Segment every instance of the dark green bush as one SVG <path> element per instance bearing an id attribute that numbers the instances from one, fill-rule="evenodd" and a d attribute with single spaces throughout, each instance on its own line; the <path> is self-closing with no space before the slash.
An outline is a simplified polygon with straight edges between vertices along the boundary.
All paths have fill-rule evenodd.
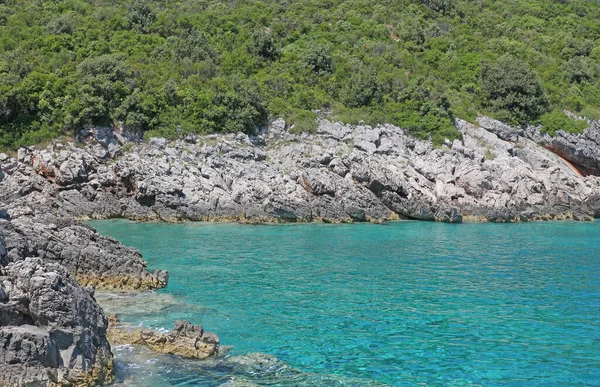
<path id="1" fill-rule="evenodd" d="M 334 70 L 332 55 L 330 45 L 310 42 L 308 47 L 304 50 L 302 58 L 306 67 L 316 74 L 320 76 L 331 74 Z"/>
<path id="2" fill-rule="evenodd" d="M 511 123 L 524 124 L 546 112 L 549 108 L 549 102 L 539 79 L 533 70 L 523 61 L 510 55 L 504 55 L 494 62 L 483 66 L 482 71 L 482 80 L 485 99 L 483 104 L 502 119 Z"/>
<path id="3" fill-rule="evenodd" d="M 371 68 L 362 68 L 353 74 L 342 92 L 342 99 L 347 106 L 353 108 L 381 103 L 383 96 L 383 87 L 377 77 L 376 71 Z"/>

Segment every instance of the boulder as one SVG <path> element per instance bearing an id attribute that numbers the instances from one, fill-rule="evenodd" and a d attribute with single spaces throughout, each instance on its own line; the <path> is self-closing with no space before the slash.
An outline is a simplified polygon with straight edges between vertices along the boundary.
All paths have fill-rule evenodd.
<path id="1" fill-rule="evenodd" d="M 45 263 L 39 258 L 27 258 L 21 261 L 11 263 L 0 269 L 0 287 L 2 295 L 0 299 L 0 386 L 89 386 L 111 382 L 113 375 L 113 356 L 106 335 L 108 323 L 101 309 L 95 300 L 91 291 L 82 288 L 62 265 Z"/>

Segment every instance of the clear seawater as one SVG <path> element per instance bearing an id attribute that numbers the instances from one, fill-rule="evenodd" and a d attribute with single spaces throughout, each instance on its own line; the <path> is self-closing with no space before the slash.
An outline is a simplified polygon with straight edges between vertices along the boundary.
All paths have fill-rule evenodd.
<path id="1" fill-rule="evenodd" d="M 194 223 L 171 224 L 114 220 L 90 222 L 98 230 L 140 250 L 152 269 L 167 269 L 171 275 L 166 289 L 139 295 L 98 295 L 109 312 L 119 312 L 121 319 L 130 324 L 169 330 L 176 319 L 187 319 L 219 334 L 223 346 L 232 346 L 229 356 L 260 352 L 275 356 L 289 366 L 281 372 L 239 372 L 167 356 L 159 356 L 128 346 L 116 348 L 118 379 L 122 385 L 159 386 L 375 386 L 600 386 L 600 223 L 561 222 L 510 224 L 475 223 L 458 225 L 412 221 L 377 224 L 330 225 L 326 224 L 254 225 Z"/>

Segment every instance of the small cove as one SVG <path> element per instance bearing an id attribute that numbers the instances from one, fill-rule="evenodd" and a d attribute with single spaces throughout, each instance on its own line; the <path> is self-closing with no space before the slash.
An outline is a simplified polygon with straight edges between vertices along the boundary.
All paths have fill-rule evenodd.
<path id="1" fill-rule="evenodd" d="M 171 275 L 167 289 L 135 296 L 99 296 L 108 307 L 107 312 L 119 312 L 121 320 L 136 325 L 169 330 L 176 319 L 187 319 L 219 334 L 223 345 L 232 346 L 232 356 L 260 351 L 276 356 L 301 374 L 238 375 L 234 377 L 260 385 L 395 385 L 595 385 L 600 378 L 600 249 L 599 223 L 452 224 L 420 222 L 396 222 L 381 224 L 331 225 L 327 224 L 251 225 L 196 223 L 170 224 L 114 220 L 89 222 L 100 232 L 141 250 L 151 269 L 167 269 Z M 192 362 L 145 353 L 132 348 L 116 348 L 119 377 L 140 385 L 219 386 L 231 380 L 224 370 L 202 368 Z"/>

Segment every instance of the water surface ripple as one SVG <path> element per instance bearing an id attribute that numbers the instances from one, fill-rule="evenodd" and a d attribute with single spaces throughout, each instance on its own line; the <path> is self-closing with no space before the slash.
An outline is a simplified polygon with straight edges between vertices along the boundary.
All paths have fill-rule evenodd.
<path id="1" fill-rule="evenodd" d="M 223 345 L 233 345 L 232 356 L 261 351 L 275 356 L 306 375 L 302 382 L 281 378 L 241 375 L 242 379 L 259 385 L 366 385 L 380 383 L 396 386 L 439 385 L 532 386 L 600 385 L 600 227 L 598 223 L 466 224 L 456 225 L 422 222 L 345 225 L 310 224 L 296 225 L 178 224 L 142 223 L 116 220 L 91 222 L 98 230 L 142 251 L 151 269 L 162 268 L 170 270 L 169 287 L 120 308 L 114 304 L 125 322 L 168 330 L 176 319 L 188 319 L 218 333 Z M 219 372 L 211 376 L 178 359 L 163 360 L 151 370 L 153 385 L 201 386 L 238 385 Z M 123 358 L 120 372 L 124 374 L 141 365 L 126 349 L 116 353 Z M 152 361 L 154 355 L 146 354 L 146 361 Z"/>

